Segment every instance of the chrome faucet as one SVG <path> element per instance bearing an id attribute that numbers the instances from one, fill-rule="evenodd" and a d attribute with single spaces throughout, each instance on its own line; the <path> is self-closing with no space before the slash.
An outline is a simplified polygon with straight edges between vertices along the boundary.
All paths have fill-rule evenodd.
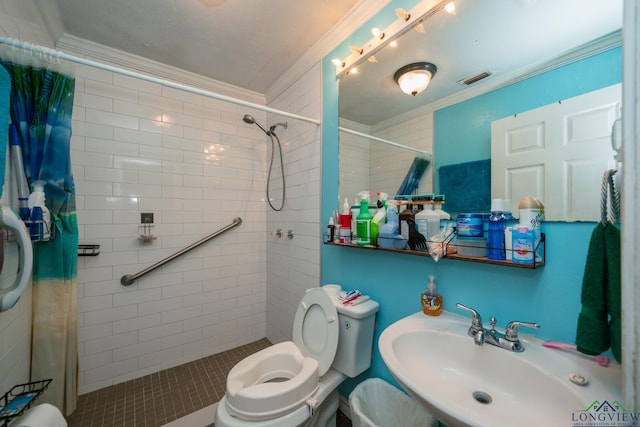
<path id="1" fill-rule="evenodd" d="M 520 352 L 524 351 L 524 347 L 518 336 L 518 326 L 527 327 L 536 329 L 540 328 L 539 323 L 514 321 L 508 323 L 505 333 L 503 334 L 495 330 L 496 318 L 492 316 L 490 319 L 491 329 L 484 329 L 480 314 L 472 308 L 457 303 L 456 307 L 470 312 L 472 316 L 472 323 L 468 331 L 468 335 L 473 337 L 475 345 L 482 345 L 486 342 L 492 345 L 516 352 Z"/>

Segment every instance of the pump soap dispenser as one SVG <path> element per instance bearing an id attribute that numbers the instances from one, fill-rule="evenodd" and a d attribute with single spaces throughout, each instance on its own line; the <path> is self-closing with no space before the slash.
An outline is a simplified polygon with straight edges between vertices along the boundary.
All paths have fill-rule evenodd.
<path id="1" fill-rule="evenodd" d="M 434 275 L 429 275 L 429 283 L 427 287 L 423 292 L 421 296 L 421 301 L 423 312 L 424 314 L 432 316 L 440 316 L 442 309 L 442 295 L 434 293 L 436 288 Z"/>

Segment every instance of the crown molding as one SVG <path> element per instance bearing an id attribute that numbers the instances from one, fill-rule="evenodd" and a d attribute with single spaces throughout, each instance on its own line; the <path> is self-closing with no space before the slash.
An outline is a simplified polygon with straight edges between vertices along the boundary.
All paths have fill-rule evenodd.
<path id="1" fill-rule="evenodd" d="M 360 0 L 351 10 L 318 41 L 300 57 L 296 63 L 285 72 L 275 83 L 270 86 L 264 95 L 268 103 L 274 100 L 298 80 L 337 46 L 372 17 L 376 15 L 378 11 L 388 4 L 392 0 Z"/>
<path id="2" fill-rule="evenodd" d="M 65 34 L 56 41 L 56 48 L 68 54 L 72 54 L 117 67 L 190 86 L 239 99 L 261 105 L 266 105 L 265 98 L 262 94 L 202 76 L 182 69 L 134 55 L 96 43 L 67 34 Z"/>

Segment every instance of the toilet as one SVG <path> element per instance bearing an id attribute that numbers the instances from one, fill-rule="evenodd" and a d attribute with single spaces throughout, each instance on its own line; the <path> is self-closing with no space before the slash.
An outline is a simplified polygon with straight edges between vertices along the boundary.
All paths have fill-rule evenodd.
<path id="1" fill-rule="evenodd" d="M 296 312 L 293 329 L 293 341 L 280 342 L 245 358 L 233 367 L 227 377 L 226 393 L 217 406 L 215 420 L 215 427 L 298 427 L 334 427 L 339 402 L 338 387 L 346 377 L 355 377 L 367 369 L 371 362 L 375 317 L 380 305 L 371 299 L 356 305 L 345 305 L 337 296 L 338 287 L 333 285 L 309 289 L 301 300 Z"/>

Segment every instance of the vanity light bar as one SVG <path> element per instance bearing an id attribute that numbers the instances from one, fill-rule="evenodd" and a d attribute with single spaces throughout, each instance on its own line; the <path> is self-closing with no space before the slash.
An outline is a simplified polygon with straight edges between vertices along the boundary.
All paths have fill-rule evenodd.
<path id="1" fill-rule="evenodd" d="M 363 46 L 358 50 L 352 50 L 352 53 L 336 67 L 336 74 L 339 78 L 348 73 L 352 69 L 383 48 L 393 40 L 413 29 L 415 25 L 423 22 L 444 8 L 452 0 L 424 0 L 419 3 L 407 13 L 408 19 L 402 18 L 397 19 L 380 33 L 382 36 L 378 35 L 373 37 Z"/>

